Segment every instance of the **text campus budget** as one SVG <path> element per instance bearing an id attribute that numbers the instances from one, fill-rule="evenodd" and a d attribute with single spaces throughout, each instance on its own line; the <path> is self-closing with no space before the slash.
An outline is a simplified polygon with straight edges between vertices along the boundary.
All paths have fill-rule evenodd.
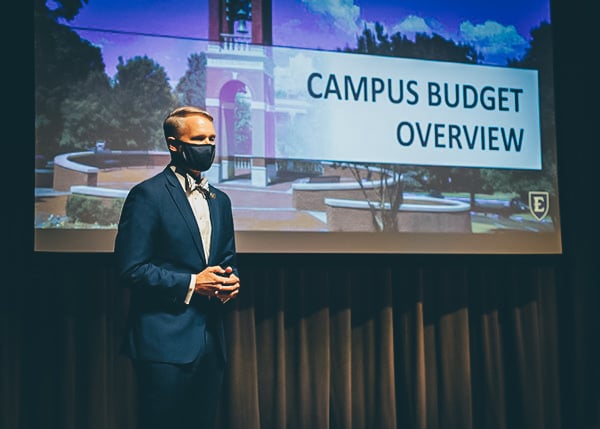
<path id="1" fill-rule="evenodd" d="M 485 86 L 478 88 L 471 84 L 429 82 L 425 83 L 426 93 L 423 97 L 419 91 L 419 81 L 362 76 L 358 78 L 347 75 L 339 76 L 335 74 L 324 75 L 315 71 L 307 79 L 308 94 L 315 99 L 377 103 L 387 101 L 393 104 L 405 103 L 410 106 L 414 106 L 425 100 L 427 106 L 435 108 L 439 107 L 473 109 L 479 107 L 487 111 L 510 112 L 518 113 L 520 109 L 520 97 L 524 91 L 520 88 Z M 450 123 L 400 121 L 396 128 L 396 139 L 401 146 L 419 145 L 424 148 L 481 150 L 495 151 L 518 152 L 522 150 L 525 132 L 523 128 L 504 127 L 495 125 L 470 125 Z"/>

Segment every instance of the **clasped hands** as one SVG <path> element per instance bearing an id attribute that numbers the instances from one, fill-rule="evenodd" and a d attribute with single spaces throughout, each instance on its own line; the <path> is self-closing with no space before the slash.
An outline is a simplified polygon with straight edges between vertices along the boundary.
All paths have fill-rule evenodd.
<path id="1" fill-rule="evenodd" d="M 223 304 L 236 296 L 239 292 L 240 285 L 238 277 L 233 273 L 233 269 L 229 266 L 224 269 L 219 266 L 210 266 L 205 269 L 196 275 L 195 292 L 210 298 L 215 297 L 220 300 Z"/>

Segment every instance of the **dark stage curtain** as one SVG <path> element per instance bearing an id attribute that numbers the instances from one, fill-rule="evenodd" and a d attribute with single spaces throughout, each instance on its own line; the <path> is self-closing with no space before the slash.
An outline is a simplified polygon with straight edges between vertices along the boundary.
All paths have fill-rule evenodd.
<path id="1" fill-rule="evenodd" d="M 598 372 L 589 361 L 587 365 L 594 384 L 575 385 L 571 380 L 591 356 L 574 329 L 576 323 L 584 324 L 580 337 L 600 318 L 586 311 L 589 320 L 578 320 L 577 311 L 586 309 L 592 290 L 575 302 L 568 275 L 561 267 L 563 257 L 354 255 L 240 255 L 243 292 L 231 306 L 227 321 L 230 358 L 220 414 L 220 428 L 443 428 L 544 429 L 582 427 L 569 424 L 578 412 L 572 398 L 583 392 L 598 399 Z M 29 279 L 14 286 L 8 300 L 3 300 L 2 347 L 2 428 L 135 428 L 135 386 L 129 361 L 118 353 L 126 314 L 127 292 L 118 288 L 110 255 L 44 255 L 36 255 L 35 269 L 26 272 Z M 595 422 L 590 404 L 582 408 L 581 422 Z"/>

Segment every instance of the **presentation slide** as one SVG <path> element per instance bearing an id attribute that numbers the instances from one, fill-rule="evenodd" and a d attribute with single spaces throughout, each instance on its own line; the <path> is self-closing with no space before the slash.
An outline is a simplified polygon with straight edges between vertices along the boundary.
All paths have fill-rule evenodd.
<path id="1" fill-rule="evenodd" d="M 165 169 L 171 159 L 162 132 L 163 119 L 172 108 L 186 104 L 203 107 L 213 115 L 217 134 L 215 164 L 205 173 L 210 183 L 231 197 L 238 251 L 248 253 L 452 253 L 553 254 L 562 252 L 558 199 L 550 11 L 547 0 L 509 1 L 472 10 L 470 1 L 450 7 L 442 3 L 396 5 L 381 1 L 336 6 L 337 2 L 279 1 L 201 1 L 193 6 L 173 1 L 175 19 L 163 20 L 168 13 L 155 1 L 127 6 L 113 0 L 91 0 L 74 14 L 61 16 L 53 1 L 36 11 L 35 58 L 36 79 L 35 250 L 47 252 L 112 252 L 122 203 L 133 186 Z M 456 19 L 456 7 L 466 18 Z"/>

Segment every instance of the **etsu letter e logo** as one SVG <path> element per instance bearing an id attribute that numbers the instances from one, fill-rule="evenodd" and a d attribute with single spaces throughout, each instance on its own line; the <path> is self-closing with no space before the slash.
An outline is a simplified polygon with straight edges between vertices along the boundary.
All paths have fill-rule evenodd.
<path id="1" fill-rule="evenodd" d="M 538 220 L 542 220 L 548 213 L 549 207 L 549 193 L 540 191 L 530 191 L 528 195 L 529 195 L 529 206 L 531 214 Z"/>

